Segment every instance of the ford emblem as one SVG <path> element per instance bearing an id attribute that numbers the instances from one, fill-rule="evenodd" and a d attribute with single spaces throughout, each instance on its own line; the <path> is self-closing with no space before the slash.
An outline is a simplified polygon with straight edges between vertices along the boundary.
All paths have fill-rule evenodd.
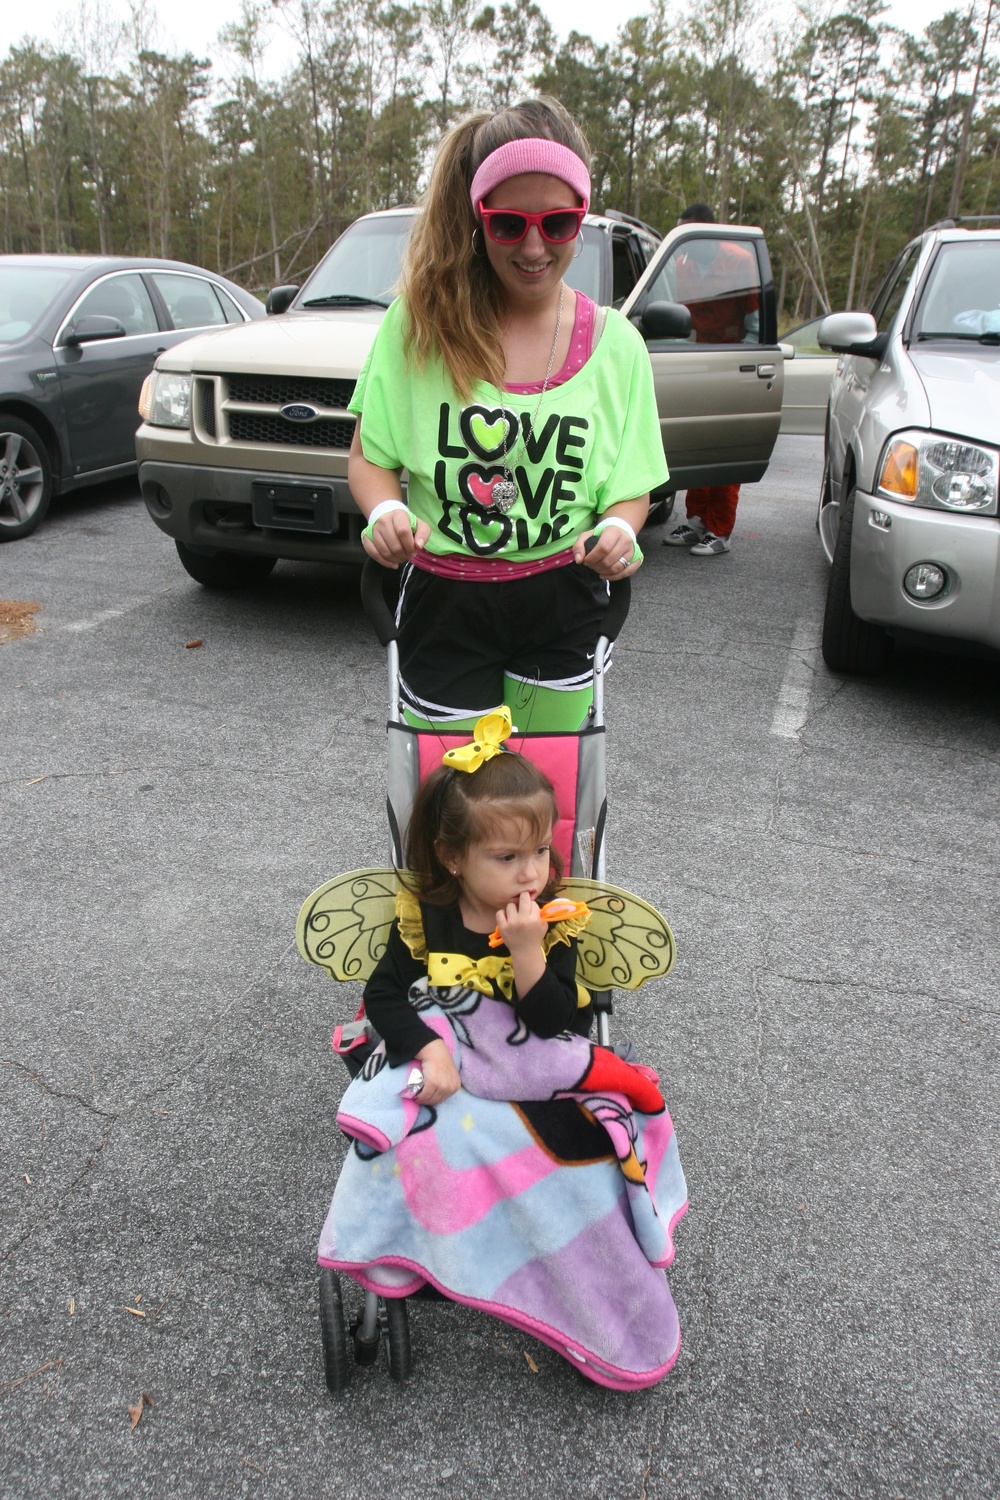
<path id="1" fill-rule="evenodd" d="M 303 423 L 315 421 L 319 415 L 316 409 L 309 405 L 300 403 L 294 403 L 283 406 L 280 410 L 280 415 L 293 422 Z"/>

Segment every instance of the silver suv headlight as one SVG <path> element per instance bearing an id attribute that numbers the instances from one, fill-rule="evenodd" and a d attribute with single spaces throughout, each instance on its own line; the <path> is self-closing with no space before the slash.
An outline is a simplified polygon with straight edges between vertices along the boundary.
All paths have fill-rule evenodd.
<path id="1" fill-rule="evenodd" d="M 144 381 L 139 398 L 139 412 L 144 421 L 151 425 L 179 428 L 186 428 L 190 425 L 191 375 L 155 370 Z"/>
<path id="2" fill-rule="evenodd" d="M 877 472 L 876 489 L 880 495 L 910 504 L 965 513 L 997 514 L 998 490 L 998 455 L 995 450 L 957 439 L 921 432 L 906 432 L 895 436 L 886 444 Z"/>

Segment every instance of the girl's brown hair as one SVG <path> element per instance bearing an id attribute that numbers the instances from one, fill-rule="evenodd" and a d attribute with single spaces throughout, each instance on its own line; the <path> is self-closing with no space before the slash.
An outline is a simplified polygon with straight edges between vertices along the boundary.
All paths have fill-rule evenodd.
<path id="1" fill-rule="evenodd" d="M 511 141 L 534 137 L 555 141 L 571 149 L 589 169 L 591 154 L 586 137 L 560 102 L 544 95 L 497 111 L 470 115 L 450 129 L 440 143 L 421 210 L 409 240 L 399 287 L 407 303 L 406 352 L 421 368 L 432 355 L 439 354 L 459 395 L 467 400 L 479 379 L 501 387 L 506 374 L 502 340 L 505 306 L 500 285 L 483 250 L 474 248 L 474 233 L 479 226 L 469 197 L 472 180 L 481 163 L 494 151 Z"/>
<path id="2" fill-rule="evenodd" d="M 504 751 L 471 773 L 440 766 L 421 784 L 412 806 L 406 842 L 407 887 L 431 906 L 457 903 L 462 890 L 459 879 L 449 869 L 448 861 L 465 853 L 469 846 L 495 835 L 513 819 L 523 823 L 530 839 L 541 841 L 555 824 L 558 815 L 554 790 L 548 779 L 526 756 Z M 562 864 L 556 849 L 549 851 L 554 872 L 538 900 L 540 904 L 551 897 L 562 876 Z"/>

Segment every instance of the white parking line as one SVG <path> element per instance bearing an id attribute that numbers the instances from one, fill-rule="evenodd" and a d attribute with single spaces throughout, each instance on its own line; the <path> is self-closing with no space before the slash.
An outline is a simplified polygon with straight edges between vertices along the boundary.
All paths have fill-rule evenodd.
<path id="1" fill-rule="evenodd" d="M 155 594 L 137 599 L 125 606 L 108 608 L 97 612 L 91 617 L 68 622 L 53 628 L 59 631 L 69 633 L 82 633 L 95 629 L 104 624 L 147 606 L 161 595 L 172 591 L 172 585 L 158 590 Z"/>
<path id="2" fill-rule="evenodd" d="M 771 725 L 770 734 L 796 740 L 808 717 L 811 690 L 815 674 L 815 660 L 819 645 L 817 624 L 801 619 L 796 625 Z"/>
<path id="3" fill-rule="evenodd" d="M 119 617 L 127 611 L 120 608 L 111 608 L 97 613 L 88 619 L 80 620 L 67 623 L 60 627 L 63 632 L 78 633 L 94 629 L 108 621 Z"/>

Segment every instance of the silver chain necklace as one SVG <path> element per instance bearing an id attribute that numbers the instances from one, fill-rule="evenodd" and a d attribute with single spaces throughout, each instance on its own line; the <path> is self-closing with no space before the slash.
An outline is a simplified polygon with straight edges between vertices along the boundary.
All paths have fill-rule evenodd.
<path id="1" fill-rule="evenodd" d="M 517 501 L 519 493 L 512 469 L 519 457 L 516 450 L 510 460 L 505 456 L 503 475 L 494 482 L 491 491 L 493 508 L 502 513 L 507 513 Z M 542 402 L 551 375 L 560 333 L 565 289 L 565 283 L 561 282 L 556 324 L 549 360 L 539 397 L 530 424 L 533 435 Z M 504 389 L 500 387 L 501 416 L 509 432 L 508 420 L 518 422 L 515 414 L 511 413 L 509 419 L 504 402 Z M 527 454 L 523 423 L 520 423 L 520 458 L 525 459 Z"/>

